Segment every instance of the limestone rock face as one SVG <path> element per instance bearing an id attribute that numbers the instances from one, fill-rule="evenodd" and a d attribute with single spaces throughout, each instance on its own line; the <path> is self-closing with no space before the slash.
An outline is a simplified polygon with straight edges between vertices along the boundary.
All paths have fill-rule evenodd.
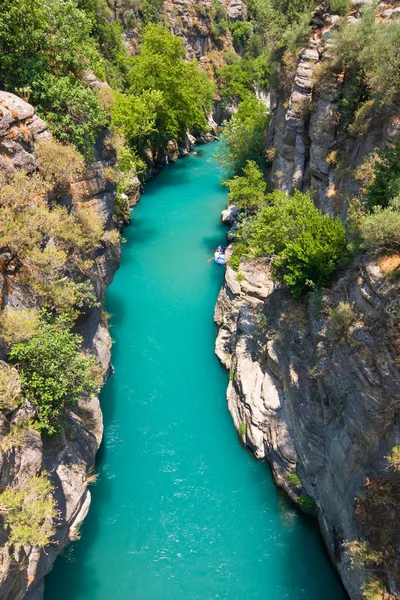
<path id="1" fill-rule="evenodd" d="M 313 33 L 309 40 L 309 45 L 300 53 L 294 73 L 286 72 L 281 90 L 271 95 L 271 119 L 267 140 L 267 148 L 273 155 L 272 179 L 276 187 L 291 194 L 295 188 L 304 191 L 311 190 L 318 205 L 324 212 L 345 216 L 349 200 L 359 193 L 361 183 L 354 178 L 354 173 L 376 149 L 389 146 L 400 139 L 400 124 L 398 112 L 393 106 L 380 120 L 372 120 L 365 134 L 355 137 L 338 129 L 339 100 L 341 92 L 346 83 L 341 74 L 332 74 L 318 79 L 331 50 L 329 41 L 333 32 L 339 27 L 340 16 L 327 13 L 322 5 L 317 8 L 313 18 Z M 378 6 L 382 17 L 390 5 L 383 2 Z M 360 15 L 359 10 L 348 17 L 355 22 Z M 360 8 L 363 2 L 355 0 L 355 7 Z"/>
<path id="2" fill-rule="evenodd" d="M 367 257 L 353 267 L 328 290 L 322 290 L 320 304 L 316 306 L 313 299 L 303 302 L 292 297 L 287 289 L 275 286 L 269 277 L 268 266 L 259 262 L 246 262 L 239 268 L 244 278 L 238 283 L 236 274 L 228 265 L 224 285 L 220 293 L 215 311 L 215 320 L 219 327 L 215 352 L 231 374 L 227 394 L 228 405 L 236 427 L 245 442 L 258 458 L 268 458 L 276 480 L 294 500 L 298 495 L 308 495 L 315 499 L 321 528 L 330 554 L 337 567 L 352 600 L 362 600 L 361 585 L 367 575 L 364 571 L 350 568 L 349 557 L 343 546 L 344 541 L 363 537 L 355 514 L 355 498 L 362 490 L 365 479 L 385 469 L 385 458 L 400 441 L 400 421 L 389 417 L 395 409 L 400 393 L 400 379 L 388 321 L 388 309 L 398 294 L 397 284 L 390 283 L 379 266 Z M 337 306 L 340 301 L 349 302 L 354 312 L 353 324 L 337 338 L 331 332 L 328 320 L 330 308 Z M 288 476 L 295 471 L 301 479 L 302 489 L 294 487 Z"/>
<path id="3" fill-rule="evenodd" d="M 16 410 L 5 410 L 0 412 L 0 492 L 8 486 L 18 486 L 28 479 L 44 470 L 48 472 L 55 487 L 55 495 L 59 511 L 56 538 L 52 544 L 44 550 L 31 547 L 15 548 L 3 545 L 0 549 L 0 600 L 40 600 L 43 596 L 43 578 L 51 569 L 55 559 L 75 535 L 90 507 L 90 493 L 87 486 L 87 478 L 94 465 L 96 453 L 101 442 L 103 430 L 102 415 L 98 398 L 94 397 L 89 400 L 81 400 L 67 416 L 67 422 L 62 435 L 55 439 L 42 440 L 39 433 L 28 429 L 21 445 L 9 445 L 6 439 L 11 423 L 18 424 L 35 415 L 34 407 L 27 405 Z M 0 91 L 0 171 L 11 173 L 20 168 L 29 174 L 37 167 L 34 153 L 36 140 L 51 137 L 46 125 L 35 113 L 33 107 L 23 100 L 12 94 Z M 94 206 L 103 220 L 106 230 L 113 230 L 112 214 L 114 210 L 115 186 L 107 181 L 105 174 L 105 163 L 98 161 L 87 168 L 81 179 L 72 183 L 71 188 L 73 195 Z M 78 328 L 83 338 L 85 349 L 97 356 L 102 369 L 105 381 L 110 372 L 111 340 L 106 324 L 102 320 L 102 308 L 96 307 L 90 310 Z M 92 275 L 96 294 L 100 304 L 119 264 L 120 248 L 103 242 L 96 258 Z M 3 309 L 8 305 L 19 308 L 31 305 L 31 299 L 24 294 L 24 290 L 11 285 L 12 271 L 10 264 L 11 257 L 3 253 L 0 258 L 0 296 Z M 4 543 L 7 537 L 6 532 L 0 527 L 0 543 Z M 70 196 L 62 200 L 68 205 L 72 201 Z"/>

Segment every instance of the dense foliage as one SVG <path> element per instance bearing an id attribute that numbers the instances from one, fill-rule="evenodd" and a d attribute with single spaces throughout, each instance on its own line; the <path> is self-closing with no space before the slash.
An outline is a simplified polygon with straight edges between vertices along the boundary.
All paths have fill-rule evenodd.
<path id="1" fill-rule="evenodd" d="M 235 176 L 222 184 L 229 188 L 228 201 L 234 204 L 244 211 L 245 214 L 253 213 L 259 209 L 265 201 L 266 185 L 264 175 L 255 162 L 249 160 L 243 170 L 242 176 Z"/>
<path id="2" fill-rule="evenodd" d="M 375 20 L 376 4 L 364 6 L 362 18 L 346 27 L 346 23 L 334 38 L 334 63 L 348 71 L 349 75 L 358 78 L 362 77 L 370 96 L 375 99 L 379 106 L 388 106 L 399 99 L 399 88 L 400 58 L 396 50 L 400 44 L 400 25 L 394 21 Z"/>
<path id="3" fill-rule="evenodd" d="M 31 545 L 38 548 L 42 548 L 48 545 L 56 531 L 54 520 L 57 515 L 55 500 L 52 494 L 53 488 L 45 472 L 41 475 L 32 477 L 19 489 L 7 488 L 0 494 L 0 514 L 9 533 L 9 542 L 16 546 L 23 545 Z"/>
<path id="4" fill-rule="evenodd" d="M 95 375 L 96 371 L 95 359 L 85 355 L 81 351 L 82 339 L 69 331 L 70 321 L 63 316 L 59 316 L 53 323 L 43 318 L 36 333 L 28 339 L 14 344 L 11 348 L 8 355 L 10 363 L 15 365 L 19 372 L 23 397 L 34 404 L 37 409 L 37 418 L 42 432 L 48 435 L 53 435 L 59 433 L 61 423 L 66 409 L 72 408 L 81 396 L 97 393 L 99 384 L 99 377 Z"/>
<path id="5" fill-rule="evenodd" d="M 246 166 L 248 159 L 258 164 L 263 164 L 264 141 L 269 121 L 269 114 L 262 102 L 253 96 L 249 96 L 240 104 L 238 110 L 232 117 L 222 132 L 220 145 L 217 150 L 217 158 L 228 174 L 235 173 L 240 174 L 241 170 Z"/>
<path id="6" fill-rule="evenodd" d="M 344 227 L 339 219 L 323 214 L 313 203 L 309 196 L 296 191 L 291 198 L 281 192 L 275 192 L 267 196 L 267 202 L 255 216 L 247 221 L 242 227 L 239 239 L 242 245 L 242 253 L 252 257 L 263 256 L 272 256 L 274 273 L 290 287 L 293 295 L 297 296 L 309 289 L 318 289 L 329 281 L 339 261 L 346 255 L 346 236 Z"/>
<path id="7" fill-rule="evenodd" d="M 96 95 L 81 79 L 80 75 L 83 68 L 97 70 L 99 74 L 104 73 L 103 61 L 96 41 L 92 35 L 93 23 L 89 15 L 72 0 L 4 0 L 0 17 L 0 86 L 12 92 L 18 90 L 35 104 L 39 113 L 48 119 L 50 127 L 60 139 L 67 140 L 75 143 L 89 160 L 92 155 L 92 149 L 97 133 L 107 122 L 105 113 L 100 106 Z"/>
<path id="8" fill-rule="evenodd" d="M 200 70 L 196 61 L 186 62 L 182 41 L 173 35 L 162 26 L 151 24 L 145 30 L 139 55 L 133 58 L 132 67 L 127 76 L 129 87 L 129 93 L 119 95 L 112 111 L 114 127 L 121 128 L 132 145 L 142 146 L 148 139 L 158 148 L 172 138 L 179 139 L 189 130 L 202 131 L 208 129 L 207 116 L 212 107 L 213 89 L 207 75 Z"/>

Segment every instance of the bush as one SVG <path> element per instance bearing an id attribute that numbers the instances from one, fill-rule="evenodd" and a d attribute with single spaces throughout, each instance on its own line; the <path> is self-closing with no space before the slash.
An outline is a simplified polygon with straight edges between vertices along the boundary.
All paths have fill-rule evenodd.
<path id="1" fill-rule="evenodd" d="M 243 169 L 243 176 L 236 176 L 222 184 L 229 188 L 228 201 L 235 204 L 247 214 L 254 212 L 260 208 L 265 201 L 266 185 L 264 177 L 262 172 L 254 161 L 247 161 L 246 165 Z"/>
<path id="2" fill-rule="evenodd" d="M 69 320 L 61 316 L 52 323 L 43 320 L 40 325 L 38 333 L 29 339 L 13 345 L 8 355 L 10 363 L 16 366 L 20 376 L 23 397 L 33 403 L 37 408 L 39 425 L 42 432 L 48 435 L 58 434 L 66 410 L 72 408 L 80 397 L 96 393 L 99 387 L 100 381 L 94 358 L 90 358 L 81 352 L 82 340 L 80 336 L 70 333 L 67 328 L 70 324 Z"/>
<path id="3" fill-rule="evenodd" d="M 9 535 L 8 541 L 15 546 L 28 545 L 39 548 L 43 548 L 49 544 L 56 530 L 54 520 L 57 515 L 56 504 L 52 494 L 53 488 L 47 477 L 47 473 L 31 477 L 20 490 L 8 487 L 0 495 L 0 512 Z"/>
<path id="4" fill-rule="evenodd" d="M 59 140 L 73 144 L 83 155 L 88 162 L 93 160 L 93 148 L 99 131 L 108 124 L 108 118 L 106 113 L 101 107 L 95 93 L 84 83 L 75 79 L 71 76 L 62 77 L 53 75 L 45 75 L 42 80 L 42 85 L 35 95 L 38 113 L 46 120 L 51 131 Z"/>
<path id="5" fill-rule="evenodd" d="M 268 58 L 265 54 L 263 54 L 254 59 L 248 52 L 242 59 L 236 60 L 224 67 L 218 72 L 219 84 L 221 91 L 221 96 L 226 104 L 232 101 L 242 101 L 255 92 L 257 87 L 266 88 L 268 84 L 271 68 Z"/>
<path id="6" fill-rule="evenodd" d="M 37 332 L 40 320 L 39 312 L 35 309 L 24 308 L 18 309 L 8 307 L 0 313 L 0 338 L 8 345 L 30 338 Z"/>
<path id="7" fill-rule="evenodd" d="M 250 256 L 274 256 L 273 267 L 275 275 L 291 288 L 293 295 L 297 296 L 309 289 L 318 289 L 326 283 L 334 272 L 337 264 L 346 254 L 346 237 L 344 227 L 339 219 L 324 214 L 314 205 L 309 196 L 296 191 L 292 198 L 281 192 L 275 192 L 267 197 L 269 203 L 260 210 L 255 217 L 246 223 L 239 238 L 251 251 Z"/>
<path id="8" fill-rule="evenodd" d="M 328 317 L 328 331 L 329 335 L 332 339 L 337 341 L 346 335 L 351 325 L 356 318 L 356 314 L 352 306 L 346 302 L 340 301 L 337 307 L 332 309 Z"/>
<path id="9" fill-rule="evenodd" d="M 400 195 L 400 142 L 396 142 L 395 147 L 379 151 L 374 164 L 374 175 L 371 182 L 367 187 L 366 198 L 367 203 L 370 208 L 376 205 L 387 207 L 390 201 L 396 196 Z"/>
<path id="10" fill-rule="evenodd" d="M 233 116 L 222 132 L 220 144 L 216 152 L 216 157 L 227 173 L 240 174 L 243 169 L 249 160 L 261 165 L 263 164 L 264 141 L 269 121 L 269 115 L 263 104 L 254 97 L 249 97 L 240 104 L 237 112 Z"/>
<path id="11" fill-rule="evenodd" d="M 400 68 L 400 58 L 397 52 L 400 42 L 400 28 L 396 22 L 380 20 L 375 20 L 376 5 L 374 3 L 363 8 L 362 18 L 351 24 L 340 29 L 333 39 L 335 46 L 333 53 L 335 57 L 335 62 L 350 73 L 364 77 L 369 93 L 381 106 L 386 107 L 397 101 L 399 97 L 398 75 Z"/>
<path id="12" fill-rule="evenodd" d="M 299 496 L 296 500 L 297 503 L 300 508 L 305 512 L 309 514 L 314 516 L 316 512 L 316 504 L 314 499 L 310 496 Z"/>
<path id="13" fill-rule="evenodd" d="M 329 0 L 329 6 L 332 13 L 337 14 L 344 16 L 345 15 L 349 12 L 351 8 L 351 4 L 349 0 Z"/>
<path id="14" fill-rule="evenodd" d="M 59 193 L 63 193 L 68 189 L 70 182 L 78 177 L 84 171 L 84 161 L 82 157 L 72 145 L 64 145 L 53 139 L 44 139 L 38 141 L 35 147 L 35 151 L 37 162 L 41 177 Z"/>
<path id="15" fill-rule="evenodd" d="M 17 407 L 21 397 L 21 387 L 18 373 L 16 369 L 7 365 L 1 361 L 0 366 L 0 410 L 12 410 Z"/>
<path id="16" fill-rule="evenodd" d="M 376 206 L 371 214 L 368 214 L 361 218 L 360 225 L 360 229 L 362 237 L 362 243 L 364 248 L 376 250 L 389 249 L 400 249 L 400 198 L 389 202 L 389 206 L 385 209 L 380 206 Z"/>
<path id="17" fill-rule="evenodd" d="M 288 477 L 289 482 L 295 487 L 301 487 L 301 480 L 297 473 L 295 472 L 291 472 Z"/>

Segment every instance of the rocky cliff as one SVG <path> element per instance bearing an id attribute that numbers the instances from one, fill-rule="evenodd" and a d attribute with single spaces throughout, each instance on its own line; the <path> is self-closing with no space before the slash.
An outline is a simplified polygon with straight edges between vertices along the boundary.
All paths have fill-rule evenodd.
<path id="1" fill-rule="evenodd" d="M 330 288 L 301 299 L 293 298 L 288 289 L 272 280 L 269 260 L 242 261 L 239 274 L 227 265 L 224 288 L 220 292 L 214 318 L 219 327 L 216 353 L 230 373 L 227 394 L 228 406 L 240 436 L 256 457 L 270 462 L 275 480 L 302 509 L 316 514 L 330 555 L 352 600 L 375 598 L 394 599 L 400 597 L 400 580 L 397 567 L 399 535 L 392 506 L 397 505 L 398 482 L 390 479 L 387 458 L 400 441 L 397 311 L 399 255 L 392 252 L 379 258 L 366 254 L 336 276 Z M 363 183 L 357 172 L 379 148 L 392 146 L 400 137 L 399 109 L 392 106 L 370 122 L 363 134 L 353 135 L 340 128 L 338 116 L 342 89 L 346 84 L 341 73 L 330 72 L 321 80 L 320 74 L 329 55 L 332 30 L 338 27 L 339 16 L 330 14 L 321 6 L 315 11 L 309 47 L 302 50 L 296 64 L 281 76 L 280 86 L 271 93 L 271 121 L 266 144 L 274 187 L 290 193 L 295 189 L 310 191 L 317 205 L 325 212 L 345 217 L 349 201 L 358 194 Z M 366 539 L 370 549 L 379 552 L 391 551 L 378 567 L 368 569 L 368 557 L 357 566 L 347 543 Z M 377 18 L 393 18 L 393 6 L 381 3 Z M 348 20 L 358 19 L 361 3 L 354 0 Z M 373 595 L 367 586 L 375 577 L 380 581 Z M 232 223 L 232 216 L 227 210 L 222 217 Z"/>
<path id="2" fill-rule="evenodd" d="M 312 191 L 317 204 L 323 211 L 344 216 L 350 199 L 358 194 L 363 183 L 361 177 L 354 176 L 377 149 L 390 146 L 400 138 L 400 120 L 398 107 L 392 106 L 372 116 L 366 130 L 352 136 L 340 126 L 339 112 L 341 95 L 348 83 L 344 78 L 342 72 L 324 68 L 332 55 L 332 33 L 340 27 L 341 16 L 329 13 L 322 5 L 316 9 L 313 19 L 313 32 L 309 39 L 309 46 L 302 50 L 295 66 L 283 70 L 279 88 L 271 92 L 271 122 L 266 143 L 268 153 L 272 161 L 272 180 L 275 186 L 290 193 L 295 189 Z M 378 8 L 377 19 L 394 19 L 399 11 L 390 3 L 381 2 Z M 359 18 L 364 1 L 352 0 L 352 10 L 348 17 L 349 24 Z"/>
<path id="3" fill-rule="evenodd" d="M 58 512 L 56 534 L 51 544 L 42 551 L 29 545 L 17 547 L 7 543 L 7 532 L 1 527 L 0 533 L 3 544 L 0 551 L 0 599 L 5 600 L 18 600 L 24 598 L 41 598 L 43 591 L 43 578 L 50 569 L 56 557 L 70 541 L 79 537 L 79 528 L 89 509 L 91 498 L 88 484 L 103 431 L 102 416 L 97 396 L 80 400 L 68 415 L 60 437 L 43 438 L 36 429 L 27 427 L 17 439 L 10 440 L 11 427 L 21 425 L 32 416 L 32 407 L 25 405 L 9 409 L 1 402 L 0 421 L 0 491 L 7 487 L 18 490 L 32 477 L 46 471 L 53 483 Z M 115 195 L 114 187 L 105 177 L 106 162 L 98 161 L 85 170 L 79 179 L 72 182 L 69 193 L 59 201 L 71 205 L 78 199 L 96 210 L 102 219 L 104 234 L 95 256 L 90 278 L 93 284 L 97 302 L 78 322 L 77 329 L 84 339 L 84 348 L 98 359 L 105 381 L 110 371 L 110 354 L 111 342 L 102 308 L 104 294 L 119 263 L 120 247 L 108 233 L 115 230 L 112 218 Z M 20 170 L 30 175 L 37 170 L 35 148 L 38 141 L 51 138 L 45 123 L 36 115 L 32 106 L 12 94 L 0 91 L 0 169 L 8 174 Z M 3 310 L 9 307 L 17 309 L 34 306 L 38 299 L 29 294 L 12 267 L 9 255 L 3 250 L 0 254 L 0 294 Z M 2 349 L 2 365 L 6 365 L 4 353 Z"/>

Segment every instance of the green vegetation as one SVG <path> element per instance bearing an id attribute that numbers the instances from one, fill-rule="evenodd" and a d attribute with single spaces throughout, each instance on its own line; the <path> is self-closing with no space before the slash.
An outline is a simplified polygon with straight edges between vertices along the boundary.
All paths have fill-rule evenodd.
<path id="1" fill-rule="evenodd" d="M 400 195 L 400 142 L 397 142 L 393 148 L 385 149 L 378 152 L 376 160 L 374 164 L 374 174 L 372 180 L 369 185 L 366 192 L 366 200 L 369 207 L 378 206 L 387 207 L 392 199 Z"/>
<path id="2" fill-rule="evenodd" d="M 237 113 L 234 114 L 224 129 L 221 136 L 221 141 L 216 153 L 217 158 L 225 170 L 229 174 L 240 174 L 249 160 L 261 165 L 263 162 L 264 140 L 269 121 L 269 115 L 262 103 L 254 97 L 247 97 L 239 106 Z"/>
<path id="3" fill-rule="evenodd" d="M 246 165 L 243 169 L 243 176 L 235 176 L 222 184 L 229 188 L 228 201 L 237 205 L 247 215 L 255 212 L 259 209 L 265 201 L 266 185 L 262 171 L 260 170 L 255 161 L 247 161 Z"/>
<path id="4" fill-rule="evenodd" d="M 246 422 L 242 421 L 241 421 L 239 427 L 240 436 L 245 437 L 247 432 L 247 427 Z"/>
<path id="5" fill-rule="evenodd" d="M 398 81 L 400 66 L 400 58 L 395 51 L 400 45 L 400 28 L 396 22 L 391 21 L 375 20 L 376 7 L 374 3 L 363 8 L 362 18 L 348 26 L 344 25 L 334 38 L 335 48 L 334 47 L 335 64 L 344 69 L 350 78 L 356 76 L 358 81 L 363 80 L 366 90 L 371 98 L 375 100 L 379 106 L 387 107 L 399 99 L 399 90 Z"/>
<path id="6" fill-rule="evenodd" d="M 49 544 L 55 532 L 54 520 L 57 515 L 55 500 L 52 495 L 53 487 L 49 481 L 46 472 L 41 475 L 32 477 L 24 483 L 23 487 L 19 489 L 8 487 L 0 494 L 0 512 L 5 526 L 9 534 L 8 542 L 16 546 L 25 545 L 31 545 L 38 548 L 43 548 Z"/>
<path id="7" fill-rule="evenodd" d="M 141 151 L 148 140 L 158 149 L 171 138 L 180 139 L 188 129 L 201 132 L 208 129 L 206 117 L 212 107 L 213 88 L 206 74 L 200 70 L 196 61 L 185 62 L 182 40 L 174 36 L 160 25 L 151 24 L 145 30 L 139 55 L 132 59 L 132 67 L 127 76 L 130 93 L 117 95 L 115 104 L 112 109 L 112 124 L 116 129 L 121 131 L 132 147 L 138 147 Z"/>
<path id="8" fill-rule="evenodd" d="M 9 351 L 8 357 L 11 364 L 15 365 L 19 373 L 23 399 L 32 402 L 37 408 L 37 418 L 42 432 L 48 435 L 54 435 L 59 433 L 62 420 L 66 409 L 72 408 L 80 397 L 96 393 L 100 383 L 99 371 L 94 358 L 84 355 L 81 350 L 82 340 L 78 335 L 70 333 L 68 329 L 71 324 L 70 320 L 64 316 L 59 316 L 52 322 L 47 321 L 49 316 L 45 315 L 40 322 L 37 333 L 28 339 L 14 344 Z"/>
<path id="9" fill-rule="evenodd" d="M 347 302 L 340 301 L 338 305 L 330 311 L 328 318 L 328 334 L 331 339 L 338 341 L 347 335 L 347 333 L 351 325 L 356 320 L 356 314 L 352 305 Z"/>
<path id="10" fill-rule="evenodd" d="M 238 240 L 247 247 L 247 256 L 274 256 L 273 267 L 275 275 L 291 288 L 293 295 L 297 296 L 309 289 L 317 289 L 328 282 L 338 263 L 346 254 L 346 239 L 345 230 L 339 219 L 323 214 L 315 206 L 309 196 L 296 191 L 292 197 L 277 191 L 267 196 L 267 204 L 251 219 L 244 224 Z"/>
<path id="11" fill-rule="evenodd" d="M 289 482 L 295 487 L 301 487 L 302 483 L 300 478 L 296 472 L 291 472 L 288 477 Z"/>
<path id="12" fill-rule="evenodd" d="M 104 127 L 107 122 L 106 114 L 100 106 L 96 95 L 80 78 L 82 65 L 97 72 L 102 76 L 104 72 L 104 62 L 93 34 L 93 22 L 88 13 L 72 0 L 44 0 L 20 0 L 16 2 L 5 0 L 0 17 L 0 86 L 13 92 L 17 89 L 35 104 L 39 113 L 46 118 L 52 131 L 61 139 L 74 143 L 87 159 L 92 158 L 94 141 L 100 128 Z"/>
<path id="13" fill-rule="evenodd" d="M 315 515 L 316 511 L 316 504 L 314 499 L 310 496 L 299 496 L 296 501 L 299 507 L 305 512 L 313 516 Z"/>

